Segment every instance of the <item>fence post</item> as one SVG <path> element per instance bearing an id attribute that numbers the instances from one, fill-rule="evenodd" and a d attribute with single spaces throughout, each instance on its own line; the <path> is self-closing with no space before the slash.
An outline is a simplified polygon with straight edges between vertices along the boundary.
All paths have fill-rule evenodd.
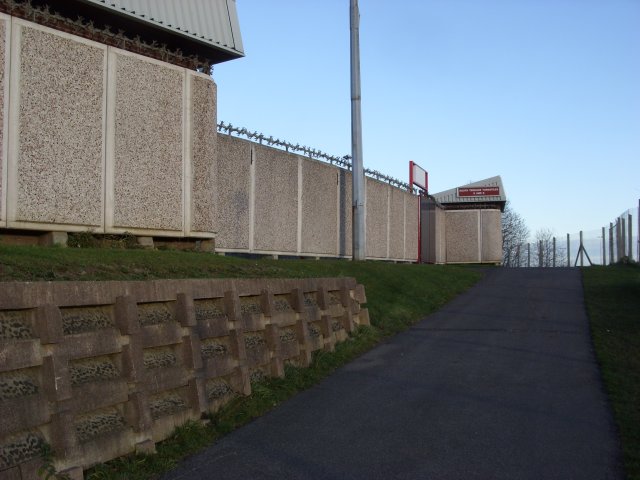
<path id="1" fill-rule="evenodd" d="M 580 263 L 580 267 L 582 267 L 584 266 L 583 261 L 584 256 L 583 253 L 584 249 L 583 244 L 583 233 L 581 230 L 579 233 L 580 242 L 579 251 Z"/>
<path id="2" fill-rule="evenodd" d="M 621 256 L 623 258 L 627 257 L 627 233 L 628 229 L 627 220 L 624 216 L 621 216 L 621 253 L 622 251 Z"/>
<path id="3" fill-rule="evenodd" d="M 629 260 L 632 261 L 633 259 L 633 246 L 632 225 L 633 225 L 632 218 L 632 214 L 629 214 L 628 217 L 628 254 Z"/>
<path id="4" fill-rule="evenodd" d="M 527 267 L 530 267 L 530 243 L 527 243 Z"/>
<path id="5" fill-rule="evenodd" d="M 615 263 L 614 260 L 614 244 L 613 227 L 613 223 L 610 222 L 609 233 L 609 264 L 611 264 Z"/>
<path id="6" fill-rule="evenodd" d="M 606 242 L 605 231 L 605 227 L 602 227 L 602 265 L 605 266 L 606 264 Z"/>
<path id="7" fill-rule="evenodd" d="M 571 260 L 570 241 L 570 234 L 567 234 L 567 266 L 570 267 L 571 267 Z"/>
<path id="8" fill-rule="evenodd" d="M 552 265 L 555 269 L 556 265 L 556 237 L 553 237 L 553 256 Z"/>

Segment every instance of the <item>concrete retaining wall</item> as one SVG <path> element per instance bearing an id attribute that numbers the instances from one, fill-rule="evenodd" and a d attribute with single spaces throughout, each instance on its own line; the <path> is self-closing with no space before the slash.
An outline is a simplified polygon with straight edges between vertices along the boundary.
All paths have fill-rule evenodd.
<path id="1" fill-rule="evenodd" d="M 366 302 L 364 288 L 351 278 L 271 280 L 173 280 L 142 282 L 68 282 L 0 283 L 0 478 L 23 479 L 37 478 L 35 472 L 41 462 L 38 457 L 42 443 L 48 442 L 56 453 L 55 467 L 78 477 L 82 469 L 135 451 L 149 452 L 177 426 L 189 420 L 198 420 L 203 412 L 212 412 L 236 396 L 251 393 L 251 381 L 267 376 L 282 376 L 286 362 L 307 366 L 314 350 L 331 350 L 358 325 L 369 324 L 368 312 L 359 305 Z"/>
<path id="2" fill-rule="evenodd" d="M 141 235 L 214 237 L 214 211 L 216 168 L 216 87 L 210 77 L 12 17 L 0 14 L 0 227 L 57 231 L 93 231 L 97 233 L 121 233 L 127 231 Z"/>
<path id="3" fill-rule="evenodd" d="M 218 214 L 216 245 L 217 251 L 309 256 L 346 257 L 351 256 L 351 174 L 343 169 L 304 157 L 228 135 L 219 135 L 217 144 L 218 168 L 220 183 L 216 202 Z M 366 204 L 367 258 L 416 262 L 418 251 L 418 197 L 384 183 L 366 178 Z"/>

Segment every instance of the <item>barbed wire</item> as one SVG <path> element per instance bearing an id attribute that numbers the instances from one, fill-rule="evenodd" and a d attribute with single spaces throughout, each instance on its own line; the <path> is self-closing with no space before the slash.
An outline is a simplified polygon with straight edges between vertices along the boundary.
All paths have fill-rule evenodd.
<path id="1" fill-rule="evenodd" d="M 324 161 L 328 163 L 348 170 L 352 169 L 351 155 L 345 155 L 341 157 L 327 154 L 319 150 L 298 144 L 293 144 L 284 140 L 265 135 L 256 131 L 250 131 L 246 128 L 235 127 L 230 123 L 219 122 L 217 126 L 218 132 L 225 133 L 229 135 L 235 134 L 238 136 L 242 136 L 252 141 L 256 141 L 261 144 L 283 148 L 286 152 L 301 153 L 308 157 Z M 393 177 L 384 174 L 376 170 L 365 169 L 364 173 L 371 178 L 388 183 L 393 186 L 404 189 L 413 193 L 417 193 L 417 189 L 412 189 L 409 184 Z"/>

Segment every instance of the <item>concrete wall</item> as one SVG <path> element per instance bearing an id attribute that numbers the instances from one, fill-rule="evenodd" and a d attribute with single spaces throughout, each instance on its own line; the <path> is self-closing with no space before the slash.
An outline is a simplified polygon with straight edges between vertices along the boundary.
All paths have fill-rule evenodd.
<path id="1" fill-rule="evenodd" d="M 369 324 L 368 312 L 359 305 L 366 302 L 364 288 L 351 278 L 282 280 L 173 280 L 142 282 L 56 282 L 0 283 L 0 478 L 36 479 L 41 445 L 47 441 L 55 453 L 55 467 L 75 478 L 82 477 L 82 469 L 133 452 L 150 452 L 178 426 L 189 420 L 199 420 L 203 412 L 214 412 L 236 395 L 250 394 L 252 381 L 268 376 L 283 376 L 285 361 L 307 366 L 314 350 L 331 350 L 357 326 Z"/>
<path id="2" fill-rule="evenodd" d="M 213 237 L 215 225 L 214 211 L 216 171 L 216 87 L 208 76 L 190 71 L 28 22 L 2 15 L 0 19 L 0 143 L 2 158 L 0 173 L 0 227 L 58 231 L 77 231 L 90 230 L 100 233 L 121 233 L 125 231 L 143 235 Z"/>
<path id="3" fill-rule="evenodd" d="M 219 185 L 216 203 L 217 225 L 216 250 L 224 252 L 237 252 L 287 255 L 349 257 L 352 251 L 351 238 L 351 174 L 345 170 L 308 158 L 227 135 L 218 135 L 217 154 Z M 384 183 L 367 178 L 366 185 L 367 196 L 366 205 L 367 257 L 372 258 L 406 261 L 417 260 L 418 210 L 417 197 Z"/>
<path id="4" fill-rule="evenodd" d="M 501 224 L 501 212 L 497 210 L 447 210 L 446 215 L 445 241 L 446 245 L 446 263 L 500 263 L 502 259 Z"/>

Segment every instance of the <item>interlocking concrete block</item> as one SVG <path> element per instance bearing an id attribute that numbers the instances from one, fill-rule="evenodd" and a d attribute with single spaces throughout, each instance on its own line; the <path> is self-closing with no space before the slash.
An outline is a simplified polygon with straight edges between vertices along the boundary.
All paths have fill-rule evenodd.
<path id="1" fill-rule="evenodd" d="M 217 183 L 215 200 L 216 222 L 216 240 L 218 248 L 249 249 L 251 182 L 252 147 L 250 142 L 226 135 L 220 134 L 217 138 L 217 158 L 218 178 L 224 180 Z"/>
<path id="2" fill-rule="evenodd" d="M 115 324 L 123 335 L 131 335 L 139 333 L 140 329 L 140 324 L 138 320 L 137 305 L 135 300 L 131 295 L 118 296 L 115 301 Z"/>
<path id="3" fill-rule="evenodd" d="M 301 252 L 309 254 L 320 254 L 337 255 L 338 226 L 338 199 L 339 173 L 336 168 L 316 161 L 305 158 L 302 162 L 301 221 Z"/>
<path id="4" fill-rule="evenodd" d="M 60 401 L 71 398 L 73 394 L 71 387 L 71 379 L 69 371 L 68 359 L 57 355 L 49 355 L 43 358 L 43 383 L 44 391 L 51 401 Z"/>
<path id="5" fill-rule="evenodd" d="M 60 311 L 55 305 L 44 305 L 36 308 L 35 319 L 35 325 L 37 334 L 42 344 L 53 344 L 58 343 L 62 340 L 63 334 L 62 319 Z"/>
<path id="6" fill-rule="evenodd" d="M 106 46 L 15 19 L 13 41 L 20 44 L 12 63 L 12 69 L 18 69 L 19 80 L 12 98 L 16 101 L 12 108 L 13 139 L 9 170 L 13 176 L 9 183 L 8 221 L 12 222 L 39 223 L 102 228 L 104 206 L 103 197 L 104 135 L 103 124 L 106 94 Z"/>
<path id="7" fill-rule="evenodd" d="M 176 320 L 184 327 L 192 327 L 196 325 L 195 307 L 193 298 L 189 295 L 182 293 L 177 294 L 176 311 Z"/>
<path id="8" fill-rule="evenodd" d="M 255 233 L 254 244 L 255 250 L 264 251 L 287 252 L 297 252 L 298 190 L 298 157 L 273 148 L 259 146 L 255 146 Z"/>
<path id="9" fill-rule="evenodd" d="M 115 114 L 113 121 L 113 157 L 109 158 L 113 192 L 107 192 L 113 201 L 111 225 L 106 226 L 122 229 L 145 229 L 172 232 L 183 232 L 184 159 L 183 154 L 183 119 L 184 70 L 126 52 L 111 50 L 110 61 L 113 65 L 113 98 Z"/>
<path id="10" fill-rule="evenodd" d="M 10 18 L 4 16 L 0 18 L 0 227 L 6 227 L 6 181 L 7 159 L 5 153 L 7 145 L 6 139 L 7 131 L 7 116 L 9 103 L 8 94 L 8 78 L 10 53 L 8 49 L 9 42 L 7 37 L 10 30 L 9 26 Z"/>

